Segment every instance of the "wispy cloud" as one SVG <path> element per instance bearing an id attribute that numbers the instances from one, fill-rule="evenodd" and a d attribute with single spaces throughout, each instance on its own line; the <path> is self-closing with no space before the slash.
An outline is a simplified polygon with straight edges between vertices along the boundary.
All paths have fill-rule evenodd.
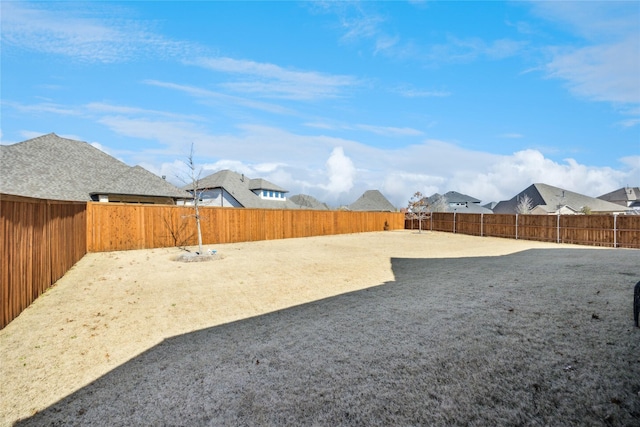
<path id="1" fill-rule="evenodd" d="M 636 126 L 640 125 L 640 118 L 635 118 L 631 119 L 623 120 L 617 123 L 620 127 L 627 128 L 635 127 Z"/>
<path id="2" fill-rule="evenodd" d="M 279 105 L 275 104 L 252 100 L 248 98 L 229 95 L 221 92 L 209 90 L 194 86 L 154 80 L 145 80 L 144 83 L 150 85 L 179 91 L 194 97 L 202 99 L 209 102 L 218 103 L 222 103 L 226 105 L 233 104 L 277 114 L 293 114 L 293 111 Z"/>
<path id="3" fill-rule="evenodd" d="M 451 96 L 451 92 L 444 90 L 427 90 L 404 86 L 400 86 L 391 90 L 391 91 L 400 95 L 407 98 L 427 98 L 434 97 L 438 98 L 447 97 Z"/>
<path id="4" fill-rule="evenodd" d="M 638 6 L 636 2 L 533 2 L 533 10 L 540 16 L 559 25 L 581 38 L 579 42 L 549 48 L 551 59 L 544 68 L 548 76 L 566 81 L 569 89 L 574 95 L 590 100 L 635 105 L 640 104 L 640 64 L 638 57 L 640 50 L 640 27 L 638 23 Z"/>
<path id="5" fill-rule="evenodd" d="M 505 133 L 498 136 L 501 138 L 512 139 L 516 139 L 523 138 L 523 135 L 518 133 Z"/>
<path id="6" fill-rule="evenodd" d="M 238 92 L 272 98 L 302 100 L 332 98 L 342 96 L 343 90 L 361 84 L 355 77 L 343 75 L 332 75 L 311 71 L 305 71 L 289 70 L 274 64 L 223 57 L 217 58 L 200 58 L 186 63 L 214 71 L 226 73 L 237 77 L 241 80 L 224 83 L 223 87 Z"/>
<path id="7" fill-rule="evenodd" d="M 153 55 L 156 59 L 191 54 L 201 49 L 192 44 L 168 39 L 154 32 L 151 24 L 145 21 L 121 18 L 126 12 L 119 9 L 114 12 L 105 11 L 105 6 L 94 3 L 55 2 L 47 3 L 2 2 L 2 39 L 3 49 L 14 47 L 30 51 L 63 56 L 82 61 L 107 63 L 124 62 L 144 56 Z"/>
<path id="8" fill-rule="evenodd" d="M 133 116 L 159 117 L 179 120 L 202 121 L 206 119 L 201 116 L 195 115 L 188 115 L 159 110 L 147 109 L 137 107 L 133 107 L 121 105 L 117 105 L 99 102 L 93 102 L 85 105 L 84 108 L 89 111 L 97 113 L 113 114 L 117 114 Z"/>
<path id="9" fill-rule="evenodd" d="M 357 129 L 362 130 L 380 135 L 396 137 L 401 136 L 418 136 L 423 135 L 423 132 L 416 129 L 404 127 L 405 128 L 391 127 L 379 126 L 360 124 L 353 126 Z"/>
<path id="10" fill-rule="evenodd" d="M 640 37 L 634 36 L 616 43 L 595 45 L 581 48 L 574 48 L 554 49 L 552 52 L 554 59 L 548 63 L 546 68 L 549 76 L 565 80 L 571 92 L 578 96 L 597 101 L 604 101 L 618 103 L 640 103 L 640 62 L 637 55 L 640 51 Z"/>
<path id="11" fill-rule="evenodd" d="M 65 116 L 77 116 L 82 114 L 81 110 L 78 108 L 68 106 L 56 103 L 48 102 L 33 104 L 25 104 L 17 102 L 7 101 L 2 101 L 2 104 L 15 110 L 24 113 L 32 114 L 41 113 L 48 113 Z"/>
<path id="12" fill-rule="evenodd" d="M 317 122 L 306 122 L 304 125 L 311 128 L 327 130 L 344 130 L 351 131 L 355 130 L 359 131 L 363 131 L 379 135 L 390 137 L 415 137 L 424 135 L 424 132 L 414 128 L 406 127 L 400 127 L 384 126 L 364 124 L 350 124 L 342 122 Z"/>
<path id="13" fill-rule="evenodd" d="M 453 35 L 448 35 L 446 43 L 433 44 L 423 48 L 423 58 L 433 63 L 466 63 L 481 59 L 488 60 L 499 60 L 512 57 L 522 52 L 523 49 L 527 47 L 528 42 L 508 39 L 502 39 L 487 41 L 480 38 L 460 38 Z"/>

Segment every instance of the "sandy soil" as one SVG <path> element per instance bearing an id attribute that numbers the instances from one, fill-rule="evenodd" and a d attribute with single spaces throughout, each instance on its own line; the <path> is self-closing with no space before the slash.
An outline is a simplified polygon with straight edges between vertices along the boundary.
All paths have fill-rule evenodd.
<path id="1" fill-rule="evenodd" d="M 219 259 L 210 262 L 186 263 L 172 260 L 182 252 L 176 248 L 88 254 L 50 289 L 4 329 L 0 331 L 0 425 L 10 425 L 17 420 L 34 414 L 76 391 L 169 337 L 274 311 L 331 296 L 379 285 L 394 279 L 390 258 L 446 258 L 505 255 L 533 248 L 555 248 L 572 246 L 549 243 L 468 236 L 446 233 L 397 231 L 205 246 L 218 251 Z"/>

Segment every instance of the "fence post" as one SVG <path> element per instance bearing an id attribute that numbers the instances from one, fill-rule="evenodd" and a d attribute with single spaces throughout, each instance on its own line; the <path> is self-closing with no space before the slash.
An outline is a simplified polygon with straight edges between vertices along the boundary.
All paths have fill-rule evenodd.
<path id="1" fill-rule="evenodd" d="M 560 243 L 560 213 L 558 213 L 557 216 L 557 243 Z"/>
<path id="2" fill-rule="evenodd" d="M 481 226 L 480 235 L 482 238 L 483 234 L 483 218 L 484 214 L 482 212 L 481 214 Z"/>
<path id="3" fill-rule="evenodd" d="M 616 248 L 617 246 L 617 214 L 614 214 L 614 246 L 612 247 Z"/>
<path id="4" fill-rule="evenodd" d="M 456 233 L 456 213 L 454 210 L 453 223 L 453 233 Z"/>
<path id="5" fill-rule="evenodd" d="M 515 219 L 515 238 L 517 241 L 518 237 L 518 215 L 516 212 Z"/>
<path id="6" fill-rule="evenodd" d="M 431 212 L 430 215 L 430 231 L 433 231 L 433 212 Z"/>

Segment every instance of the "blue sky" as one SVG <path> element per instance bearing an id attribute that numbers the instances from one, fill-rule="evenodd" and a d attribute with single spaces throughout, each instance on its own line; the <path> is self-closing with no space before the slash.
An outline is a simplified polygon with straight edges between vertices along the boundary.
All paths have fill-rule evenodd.
<path id="1" fill-rule="evenodd" d="M 88 142 L 132 166 L 138 164 L 180 185 L 185 173 L 184 162 L 192 145 L 203 176 L 224 168 L 269 180 L 295 194 L 306 193 L 335 206 L 353 202 L 367 189 L 378 189 L 399 208 L 415 193 L 458 191 L 488 202 L 508 199 L 531 184 L 541 182 L 595 197 L 626 185 L 640 186 L 640 2 L 497 2 L 418 1 L 404 2 L 226 2 L 201 1 L 1 2 L 1 144 L 11 144 L 50 132 Z"/>

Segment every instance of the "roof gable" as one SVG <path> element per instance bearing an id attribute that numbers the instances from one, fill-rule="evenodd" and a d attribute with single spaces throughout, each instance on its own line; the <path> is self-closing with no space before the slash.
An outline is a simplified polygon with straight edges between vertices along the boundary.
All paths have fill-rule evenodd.
<path id="1" fill-rule="evenodd" d="M 325 203 L 321 202 L 310 195 L 300 194 L 301 195 L 296 195 L 289 197 L 289 201 L 290 200 L 298 205 L 303 209 L 320 210 L 330 210 L 329 206 Z"/>
<path id="2" fill-rule="evenodd" d="M 376 190 L 367 190 L 362 196 L 350 205 L 347 208 L 353 211 L 372 211 L 393 212 L 397 209 L 384 197 L 380 191 Z"/>

